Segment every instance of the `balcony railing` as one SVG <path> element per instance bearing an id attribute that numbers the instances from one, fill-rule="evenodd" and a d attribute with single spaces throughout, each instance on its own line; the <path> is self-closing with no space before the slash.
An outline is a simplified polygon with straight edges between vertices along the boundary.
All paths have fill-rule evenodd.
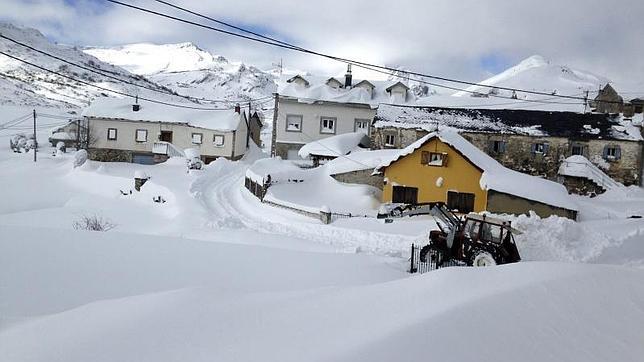
<path id="1" fill-rule="evenodd" d="M 175 146 L 171 143 L 163 141 L 158 141 L 153 144 L 152 152 L 155 154 L 164 155 L 170 157 L 185 157 L 184 152 Z"/>

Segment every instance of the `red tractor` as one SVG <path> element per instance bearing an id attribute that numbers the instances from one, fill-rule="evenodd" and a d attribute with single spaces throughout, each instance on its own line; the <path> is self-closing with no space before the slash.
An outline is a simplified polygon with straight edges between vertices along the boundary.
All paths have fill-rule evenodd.
<path id="1" fill-rule="evenodd" d="M 510 222 L 478 214 L 469 214 L 461 218 L 447 208 L 444 204 L 433 206 L 431 213 L 438 225 L 440 230 L 430 231 L 429 244 L 420 249 L 418 262 L 432 264 L 436 268 L 449 265 L 487 266 L 517 262 L 521 260 L 513 235 L 521 233 L 510 226 Z"/>

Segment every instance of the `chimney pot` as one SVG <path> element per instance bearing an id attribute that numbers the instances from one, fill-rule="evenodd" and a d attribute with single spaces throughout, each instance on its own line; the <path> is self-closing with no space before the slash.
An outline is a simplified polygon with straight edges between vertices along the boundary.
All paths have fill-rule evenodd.
<path id="1" fill-rule="evenodd" d="M 140 109 L 140 105 L 138 104 L 134 104 L 132 105 L 132 109 L 134 112 L 138 112 Z"/>
<path id="2" fill-rule="evenodd" d="M 345 75 L 345 88 L 351 88 L 352 86 L 352 79 L 351 64 L 348 64 L 347 68 L 347 72 Z"/>
<path id="3" fill-rule="evenodd" d="M 240 104 L 236 104 L 234 109 L 236 113 L 240 114 L 239 113 L 241 112 L 241 109 Z"/>

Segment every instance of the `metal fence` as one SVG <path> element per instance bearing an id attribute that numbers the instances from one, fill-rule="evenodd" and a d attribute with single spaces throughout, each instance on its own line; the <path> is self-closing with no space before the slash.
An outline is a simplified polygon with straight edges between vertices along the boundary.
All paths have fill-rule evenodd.
<path id="1" fill-rule="evenodd" d="M 424 259 L 421 262 L 421 253 L 422 247 L 414 244 L 411 245 L 410 265 L 409 272 L 412 273 L 418 273 L 420 274 L 435 270 L 446 267 L 463 266 L 463 264 L 450 260 L 443 261 L 439 264 L 434 256 L 434 259 L 431 254 L 426 255 Z"/>

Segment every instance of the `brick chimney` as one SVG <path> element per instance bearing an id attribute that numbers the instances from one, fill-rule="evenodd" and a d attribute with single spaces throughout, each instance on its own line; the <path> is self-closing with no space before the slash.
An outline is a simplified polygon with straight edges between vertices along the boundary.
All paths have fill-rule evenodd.
<path id="1" fill-rule="evenodd" d="M 345 75 L 345 85 L 344 85 L 347 89 L 352 87 L 352 79 L 351 64 L 348 64 L 347 68 L 347 72 Z"/>

